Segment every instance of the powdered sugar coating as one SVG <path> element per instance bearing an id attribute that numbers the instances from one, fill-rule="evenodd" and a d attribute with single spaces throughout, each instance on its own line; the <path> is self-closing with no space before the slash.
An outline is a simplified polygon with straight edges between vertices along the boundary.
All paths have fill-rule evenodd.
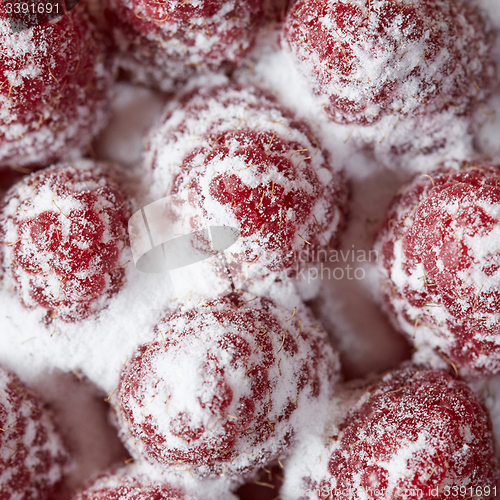
<path id="1" fill-rule="evenodd" d="M 354 1 L 334 0 L 298 0 L 289 11 L 283 35 L 299 68 L 309 79 L 316 92 L 321 95 L 325 111 L 335 122 L 368 124 L 377 122 L 384 115 L 404 116 L 419 113 L 430 114 L 453 108 L 457 115 L 468 113 L 474 105 L 488 94 L 494 80 L 494 66 L 490 55 L 492 41 L 478 12 L 467 3 L 460 1 L 451 3 L 447 0 L 422 0 L 413 4 L 391 0 Z"/>
<path id="2" fill-rule="evenodd" d="M 500 255 L 500 166 L 486 164 L 466 165 L 460 170 L 442 168 L 437 172 L 415 178 L 402 192 L 394 202 L 381 229 L 375 246 L 380 256 L 379 268 L 382 274 L 384 303 L 396 327 L 405 332 L 417 346 L 424 344 L 442 353 L 464 371 L 475 374 L 495 374 L 500 372 L 500 288 L 498 284 Z"/>
<path id="3" fill-rule="evenodd" d="M 313 417 L 321 414 L 332 393 L 334 383 L 337 379 L 338 361 L 323 331 L 315 328 L 308 311 L 302 308 L 289 311 L 276 307 L 270 300 L 258 299 L 246 305 L 239 296 L 207 304 L 204 308 L 168 314 L 156 327 L 157 339 L 139 348 L 123 370 L 115 404 L 120 435 L 132 455 L 171 470 L 189 468 L 196 477 L 246 476 L 272 460 L 286 455 L 300 433 L 305 432 L 312 424 Z"/>
<path id="4" fill-rule="evenodd" d="M 128 212 L 125 198 L 111 179 L 105 175 L 103 166 L 90 161 L 81 160 L 72 166 L 64 163 L 40 171 L 25 178 L 13 187 L 6 195 L 0 215 L 0 231 L 2 243 L 2 264 L 7 285 L 15 290 L 26 307 L 40 306 L 47 309 L 47 322 L 54 318 L 69 322 L 77 321 L 94 314 L 105 306 L 107 298 L 118 292 L 124 277 L 120 260 L 122 250 L 127 246 L 126 227 Z"/>
<path id="5" fill-rule="evenodd" d="M 286 463 L 286 479 L 282 489 L 282 498 L 327 498 L 360 500 L 374 497 L 380 500 L 420 498 L 424 500 L 434 499 L 443 500 L 452 496 L 463 496 L 465 490 L 479 499 L 496 498 L 494 487 L 500 485 L 500 473 L 494 451 L 491 423 L 488 413 L 465 382 L 455 379 L 444 371 L 420 369 L 412 366 L 407 366 L 385 376 L 379 383 L 368 386 L 343 420 L 332 427 L 330 435 L 310 453 L 323 456 L 318 468 L 298 453 Z"/>
<path id="6" fill-rule="evenodd" d="M 150 135 L 150 144 L 145 163 L 147 168 L 152 168 L 155 181 L 152 192 L 155 198 L 191 189 L 195 192 L 197 199 L 192 199 L 192 207 L 200 207 L 206 220 L 211 224 L 232 226 L 240 229 L 240 239 L 225 252 L 235 268 L 244 274 L 252 272 L 251 279 L 285 271 L 298 264 L 300 251 L 308 254 L 336 243 L 344 220 L 347 195 L 343 174 L 332 169 L 328 155 L 320 147 L 307 123 L 295 118 L 291 112 L 278 104 L 273 96 L 254 86 L 220 85 L 190 93 L 181 98 L 182 107 L 167 110 L 164 117 Z M 197 227 L 197 220 L 183 215 L 183 223 Z"/>
<path id="7" fill-rule="evenodd" d="M 264 19 L 264 0 L 225 1 L 217 0 L 198 0 L 187 2 L 180 0 L 170 0 L 163 2 L 151 2 L 144 0 L 107 0 L 107 21 L 112 28 L 119 51 L 117 58 L 118 64 L 129 73 L 134 81 L 156 87 L 166 91 L 171 91 L 197 73 L 213 70 L 224 70 L 224 65 L 231 65 L 237 62 L 248 53 L 253 46 L 259 25 Z"/>
<path id="8" fill-rule="evenodd" d="M 0 368 L 0 497 L 4 500 L 38 500 L 49 499 L 54 490 L 63 479 L 64 468 L 69 458 L 63 444 L 41 402 L 15 375 Z"/>
<path id="9" fill-rule="evenodd" d="M 110 89 L 113 78 L 110 66 L 103 50 L 105 45 L 86 15 L 85 0 L 81 0 L 77 6 L 68 13 L 48 23 L 18 32 L 13 34 L 4 5 L 0 4 L 0 41 L 2 66 L 0 72 L 0 105 L 3 110 L 0 120 L 0 167 L 46 166 L 61 158 L 75 157 L 88 147 L 89 141 L 102 127 L 107 119 Z"/>

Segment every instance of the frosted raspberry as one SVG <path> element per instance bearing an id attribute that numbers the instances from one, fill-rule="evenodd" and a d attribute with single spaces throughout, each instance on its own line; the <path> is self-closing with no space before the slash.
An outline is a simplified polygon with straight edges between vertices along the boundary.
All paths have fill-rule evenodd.
<path id="1" fill-rule="evenodd" d="M 49 499 L 63 477 L 64 467 L 68 460 L 68 456 L 54 427 L 40 400 L 13 374 L 0 368 L 0 499 L 5 500 L 38 500 Z"/>
<path id="2" fill-rule="evenodd" d="M 186 492 L 184 487 L 172 484 L 171 481 L 177 479 L 177 482 L 184 483 L 177 478 L 160 473 L 149 465 L 141 462 L 134 462 L 132 465 L 118 468 L 102 473 L 87 483 L 71 500 L 205 500 L 236 500 L 236 497 L 223 487 L 210 488 L 209 484 L 203 484 L 203 494 L 193 494 Z M 200 490 L 200 483 L 197 481 L 195 490 Z"/>
<path id="3" fill-rule="evenodd" d="M 119 51 L 118 60 L 119 65 L 128 72 L 135 81 L 160 88 L 171 92 L 178 84 L 186 81 L 190 75 L 209 70 L 223 70 L 224 66 L 236 63 L 248 53 L 254 44 L 259 25 L 264 19 L 264 0 L 199 0 L 192 2 L 180 0 L 168 0 L 164 2 L 152 2 L 145 0 L 106 0 L 108 23 L 112 28 Z"/>
<path id="4" fill-rule="evenodd" d="M 121 255 L 126 243 L 127 208 L 124 196 L 99 165 L 89 161 L 81 161 L 72 166 L 61 164 L 31 175 L 12 187 L 6 196 L 0 217 L 3 245 L 3 267 L 23 303 L 28 307 L 40 306 L 48 311 L 47 318 L 56 318 L 70 323 L 88 317 L 104 307 L 108 298 L 118 292 L 124 278 Z"/>
<path id="5" fill-rule="evenodd" d="M 383 277 L 386 306 L 396 326 L 413 338 L 416 345 L 425 344 L 433 347 L 458 366 L 477 374 L 500 373 L 500 185 L 500 167 L 492 164 L 466 165 L 459 171 L 442 169 L 428 176 L 419 176 L 403 190 L 390 209 L 385 223 L 378 236 L 376 247 L 380 256 L 380 267 Z"/>
<path id="6" fill-rule="evenodd" d="M 430 114 L 452 108 L 458 116 L 469 112 L 474 104 L 487 95 L 494 79 L 494 68 L 490 54 L 492 41 L 478 12 L 468 2 L 443 0 L 423 0 L 413 3 L 397 0 L 298 0 L 289 11 L 283 35 L 299 69 L 310 81 L 316 93 L 320 95 L 329 118 L 339 123 L 371 124 L 387 115 Z"/>
<path id="7" fill-rule="evenodd" d="M 182 491 L 167 484 L 151 480 L 149 478 L 130 474 L 129 468 L 122 468 L 115 472 L 106 473 L 102 474 L 88 484 L 71 499 L 74 500 L 195 500 L 193 497 L 187 496 Z"/>
<path id="8" fill-rule="evenodd" d="M 223 475 L 229 477 L 248 475 L 273 459 L 286 455 L 300 432 L 304 432 L 326 404 L 337 376 L 337 359 L 324 332 L 315 328 L 307 310 L 286 311 L 267 300 L 261 299 L 245 305 L 240 297 L 214 302 L 203 308 L 167 314 L 155 329 L 156 337 L 154 341 L 139 348 L 123 370 L 117 393 L 116 409 L 120 435 L 133 457 L 146 459 L 167 469 L 190 469 L 198 477 Z"/>
<path id="9" fill-rule="evenodd" d="M 16 167 L 28 165 L 46 166 L 60 158 L 72 156 L 87 148 L 90 140 L 103 126 L 107 117 L 112 74 L 102 51 L 103 43 L 95 29 L 89 22 L 85 9 L 85 0 L 81 0 L 70 12 L 48 23 L 16 33 L 12 32 L 3 1 L 0 6 L 0 105 L 3 110 L 0 120 L 0 167 Z"/>
<path id="10" fill-rule="evenodd" d="M 274 97 L 253 86 L 224 85 L 201 90 L 184 97 L 181 101 L 184 106 L 170 111 L 151 135 L 150 149 L 146 161 L 147 166 L 154 169 L 155 183 L 152 191 L 155 198 L 191 189 L 196 195 L 192 195 L 192 206 L 201 208 L 207 221 L 215 225 L 229 225 L 240 229 L 240 239 L 225 252 L 240 270 L 252 270 L 253 277 L 289 270 L 292 274 L 299 266 L 299 254 L 304 261 L 318 250 L 336 242 L 343 222 L 347 195 L 342 173 L 333 171 L 327 153 L 320 148 L 309 126 L 277 103 Z M 198 227 L 198 218 L 187 219 L 194 229 Z"/>
<path id="11" fill-rule="evenodd" d="M 306 498 L 303 491 L 312 491 L 310 498 L 324 498 L 360 500 L 369 498 L 384 500 L 419 498 L 423 500 L 472 497 L 484 500 L 497 497 L 500 480 L 498 464 L 495 457 L 491 422 L 487 410 L 483 407 L 467 384 L 440 370 L 427 370 L 408 366 L 385 376 L 380 382 L 368 387 L 336 428 L 331 427 L 333 434 L 316 449 L 311 451 L 315 464 L 322 457 L 316 468 L 307 454 L 296 454 L 288 463 L 285 470 L 286 480 L 281 491 L 284 498 Z"/>

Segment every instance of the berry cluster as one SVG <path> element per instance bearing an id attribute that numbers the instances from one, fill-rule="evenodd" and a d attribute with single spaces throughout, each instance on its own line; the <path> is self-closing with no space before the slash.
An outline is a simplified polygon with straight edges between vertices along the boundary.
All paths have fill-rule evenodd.
<path id="1" fill-rule="evenodd" d="M 389 130 L 406 120 L 403 131 L 388 139 L 393 159 L 408 151 L 423 153 L 444 149 L 455 118 L 469 126 L 496 79 L 492 58 L 493 34 L 475 7 L 462 0 L 295 0 L 107 0 L 103 3 L 82 0 L 67 13 L 41 25 L 13 34 L 5 1 L 0 4 L 0 188 L 15 181 L 5 166 L 26 174 L 26 167 L 41 169 L 13 185 L 0 204 L 0 253 L 1 293 L 15 292 L 31 315 L 46 325 L 59 319 L 70 332 L 80 332 L 90 325 L 108 334 L 106 313 L 93 323 L 81 321 L 96 316 L 113 300 L 122 300 L 127 342 L 109 335 L 106 346 L 116 348 L 118 366 L 82 364 L 95 380 L 106 371 L 106 384 L 119 384 L 109 396 L 115 425 L 134 465 L 105 471 L 82 487 L 72 500 L 234 500 L 232 490 L 279 467 L 287 476 L 279 494 L 283 500 L 318 499 L 445 500 L 458 496 L 489 500 L 500 494 L 500 475 L 488 411 L 459 376 L 500 374 L 500 166 L 490 163 L 446 168 L 418 177 L 399 194 L 376 241 L 384 287 L 384 304 L 394 324 L 424 349 L 415 354 L 428 363 L 453 365 L 457 378 L 439 369 L 407 364 L 367 386 L 340 384 L 338 355 L 289 281 L 324 249 L 337 244 L 346 218 L 348 194 L 343 167 L 316 138 L 342 129 L 330 121 L 362 130 Z M 219 298 L 220 286 L 207 279 L 217 297 L 190 309 L 180 296 L 178 308 L 166 311 L 160 321 L 146 307 L 137 318 L 128 310 L 138 295 L 117 294 L 126 278 L 128 202 L 103 164 L 90 160 L 67 161 L 80 156 L 105 121 L 115 69 L 121 69 L 120 77 L 171 93 L 186 87 L 150 131 L 144 159 L 150 199 L 173 199 L 148 220 L 145 209 L 138 212 L 148 248 L 166 250 L 155 238 L 160 226 L 176 236 L 197 235 L 189 241 L 206 249 L 204 226 L 237 228 L 239 238 L 219 256 L 216 273 L 229 266 L 233 281 L 230 294 Z M 69 458 L 42 404 L 15 376 L 0 369 L 0 500 L 43 500 L 56 498 Z M 272 43 L 280 38 L 327 114 L 320 125 L 299 118 L 256 82 L 272 85 L 259 67 L 252 77 L 239 62 L 254 48 L 259 26 L 267 19 L 283 19 L 288 14 Z M 143 293 L 146 280 L 129 273 L 131 292 Z M 60 338 L 48 336 L 36 345 L 58 352 Z M 167 299 L 156 289 L 155 303 L 168 310 Z M 279 54 L 284 69 L 293 74 L 288 55 Z M 84 351 L 97 347 L 82 334 Z M 75 365 L 71 352 L 61 365 Z M 108 37 L 96 28 L 103 20 Z M 306 116 L 303 103 L 293 103 Z M 127 180 L 138 179 L 139 168 Z"/>

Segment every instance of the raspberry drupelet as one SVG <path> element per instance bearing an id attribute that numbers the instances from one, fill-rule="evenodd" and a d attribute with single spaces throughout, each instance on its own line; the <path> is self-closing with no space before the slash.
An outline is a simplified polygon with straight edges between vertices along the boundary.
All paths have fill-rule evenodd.
<path id="1" fill-rule="evenodd" d="M 43 500 L 50 499 L 62 480 L 65 467 L 69 461 L 69 457 L 46 410 L 38 398 L 13 374 L 0 367 L 0 496 L 2 500 L 31 499 Z"/>
<path id="2" fill-rule="evenodd" d="M 106 16 L 118 47 L 117 62 L 134 81 L 168 91 L 174 90 L 191 76 L 205 71 L 223 71 L 230 68 L 247 54 L 254 45 L 259 26 L 265 18 L 265 0 L 199 0 L 192 2 L 180 0 L 168 0 L 164 2 L 153 2 L 145 0 L 106 0 Z"/>
<path id="3" fill-rule="evenodd" d="M 146 166 L 152 169 L 155 181 L 152 194 L 155 198 L 191 190 L 192 206 L 201 210 L 206 220 L 215 225 L 229 225 L 240 229 L 240 238 L 226 253 L 234 270 L 243 275 L 252 272 L 251 279 L 268 276 L 272 273 L 294 273 L 303 261 L 311 260 L 313 255 L 330 244 L 336 245 L 344 220 L 347 202 L 347 190 L 342 172 L 333 170 L 327 152 L 321 149 L 310 128 L 304 121 L 296 119 L 291 111 L 279 105 L 273 96 L 254 86 L 222 85 L 193 92 L 181 98 L 181 107 L 168 109 L 165 116 L 151 133 L 149 151 L 146 158 Z M 195 230 L 198 223 L 196 217 L 186 218 Z"/>
<path id="4" fill-rule="evenodd" d="M 210 303 L 206 307 L 167 314 L 155 328 L 156 338 L 138 349 L 122 372 L 114 403 L 120 436 L 135 459 L 142 458 L 167 470 L 189 468 L 196 477 L 212 477 L 223 476 L 239 481 L 274 459 L 286 456 L 299 434 L 305 432 L 326 407 L 338 375 L 338 359 L 328 341 L 326 333 L 315 326 L 309 312 L 302 307 L 288 310 L 277 306 L 267 298 L 245 303 L 240 296 L 230 296 Z"/>
<path id="5" fill-rule="evenodd" d="M 382 380 L 359 391 L 351 407 L 323 439 L 306 441 L 307 452 L 300 448 L 285 465 L 285 482 L 281 490 L 284 500 L 303 498 L 364 500 L 368 498 L 387 500 L 419 498 L 423 500 L 440 500 L 469 496 L 483 500 L 497 498 L 500 485 L 500 471 L 495 455 L 491 421 L 488 413 L 467 384 L 443 371 L 418 368 L 408 365 L 384 376 Z M 306 491 L 315 493 L 305 495 Z"/>
<path id="6" fill-rule="evenodd" d="M 328 116 L 337 123 L 366 125 L 379 121 L 383 116 L 394 115 L 393 124 L 397 117 L 416 114 L 427 116 L 452 109 L 456 115 L 469 114 L 476 104 L 487 96 L 494 82 L 495 71 L 491 56 L 492 37 L 479 13 L 467 1 L 423 0 L 411 4 L 401 0 L 298 0 L 289 11 L 283 33 L 284 40 L 298 68 L 306 77 L 321 100 Z"/>
<path id="7" fill-rule="evenodd" d="M 0 168 L 5 167 L 17 168 L 26 166 L 45 167 L 60 159 L 75 157 L 87 148 L 91 139 L 104 125 L 108 114 L 110 91 L 113 79 L 110 62 L 103 50 L 106 45 L 89 20 L 86 11 L 86 0 L 81 0 L 78 5 L 66 14 L 48 23 L 13 33 L 4 4 L 0 3 L 0 104 L 2 111 L 0 118 Z"/>
<path id="8" fill-rule="evenodd" d="M 380 255 L 379 266 L 382 275 L 384 304 L 395 326 L 407 334 L 417 346 L 430 346 L 465 372 L 479 375 L 500 374 L 500 166 L 488 163 L 474 165 L 465 165 L 459 170 L 442 168 L 436 172 L 416 177 L 402 192 L 393 203 L 378 235 L 375 247 Z"/>
<path id="9" fill-rule="evenodd" d="M 5 274 L 4 279 L 14 288 L 24 305 L 28 307 L 38 306 L 47 310 L 46 323 L 55 318 L 67 322 L 74 322 L 93 315 L 106 306 L 108 298 L 117 293 L 124 279 L 122 252 L 127 245 L 126 232 L 128 213 L 126 200 L 114 182 L 106 175 L 102 165 L 90 161 L 82 160 L 70 166 L 65 163 L 37 172 L 17 183 L 6 194 L 0 214 L 0 232 L 2 243 L 2 266 Z"/>

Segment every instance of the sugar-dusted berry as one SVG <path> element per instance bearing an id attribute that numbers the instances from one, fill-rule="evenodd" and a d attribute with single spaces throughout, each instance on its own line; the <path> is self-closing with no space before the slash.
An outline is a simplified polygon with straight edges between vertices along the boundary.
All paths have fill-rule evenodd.
<path id="1" fill-rule="evenodd" d="M 116 185 L 105 173 L 103 166 L 89 161 L 78 161 L 72 166 L 61 164 L 35 173 L 16 184 L 6 194 L 0 214 L 0 219 L 5 277 L 27 307 L 39 306 L 47 310 L 47 319 L 56 318 L 69 323 L 88 317 L 105 307 L 107 299 L 118 292 L 124 278 L 121 258 L 123 249 L 127 246 L 126 231 L 128 212 L 125 198 Z"/>
<path id="2" fill-rule="evenodd" d="M 245 56 L 254 45 L 259 25 L 264 19 L 264 0 L 223 1 L 219 0 L 201 0 L 193 2 L 180 0 L 170 0 L 163 2 L 153 2 L 145 0 L 106 0 L 108 24 L 113 31 L 118 50 L 117 60 L 119 64 L 131 77 L 134 81 L 171 91 L 197 73 L 213 70 L 222 71 L 229 68 Z"/>
<path id="3" fill-rule="evenodd" d="M 116 398 L 116 413 L 120 434 L 133 457 L 145 459 L 166 469 L 190 469 L 198 477 L 220 476 L 237 477 L 247 476 L 270 461 L 286 455 L 300 433 L 305 431 L 324 408 L 331 395 L 338 368 L 337 359 L 324 332 L 315 328 L 307 310 L 287 311 L 263 299 L 244 304 L 241 297 L 231 297 L 214 302 L 203 308 L 168 314 L 156 327 L 156 340 L 140 347 L 123 370 Z"/>
<path id="4" fill-rule="evenodd" d="M 65 466 L 70 459 L 46 409 L 36 395 L 12 373 L 0 368 L 0 499 L 5 500 L 41 500 L 50 499 L 62 480 Z"/>
<path id="5" fill-rule="evenodd" d="M 383 278 L 382 290 L 386 307 L 395 325 L 413 339 L 416 345 L 424 344 L 432 347 L 457 366 L 475 374 L 489 374 L 500 373 L 500 187 L 500 167 L 493 164 L 466 165 L 460 170 L 442 169 L 429 175 L 418 176 L 407 186 L 393 203 L 377 238 L 376 247 L 380 255 L 379 267 Z"/>
<path id="6" fill-rule="evenodd" d="M 190 190 L 193 207 L 199 209 L 210 224 L 235 226 L 240 232 L 240 238 L 226 253 L 242 274 L 252 272 L 252 278 L 282 272 L 293 273 L 317 251 L 337 242 L 346 211 L 347 191 L 342 171 L 332 169 L 328 153 L 321 149 L 309 125 L 295 118 L 292 112 L 278 104 L 273 96 L 254 86 L 222 85 L 199 90 L 181 98 L 182 107 L 167 111 L 166 116 L 152 132 L 146 163 L 155 176 L 154 196 L 158 197 Z M 198 226 L 198 219 L 193 217 L 185 219 L 195 230 Z"/>
<path id="7" fill-rule="evenodd" d="M 126 466 L 116 467 L 101 473 L 89 481 L 73 496 L 71 500 L 211 500 L 236 500 L 236 497 L 225 488 L 216 486 L 211 488 L 210 485 L 198 483 L 189 485 L 184 481 L 171 475 L 166 475 L 146 463 L 137 461 Z M 192 492 L 193 488 L 198 491 Z"/>
<path id="8" fill-rule="evenodd" d="M 69 12 L 48 23 L 13 33 L 7 11 L 7 4 L 12 10 L 29 4 L 0 3 L 0 104 L 2 111 L 0 118 L 0 167 L 18 168 L 27 166 L 44 167 L 60 159 L 74 157 L 87 149 L 90 141 L 106 122 L 109 106 L 110 90 L 113 78 L 109 60 L 103 48 L 107 46 L 89 20 L 86 11 L 86 0 L 81 0 L 78 5 Z"/>
<path id="9" fill-rule="evenodd" d="M 488 413 L 467 384 L 440 370 L 421 369 L 411 366 L 406 366 L 387 375 L 380 381 L 360 391 L 347 415 L 331 427 L 330 434 L 319 441 L 311 438 L 308 452 L 295 453 L 285 467 L 286 481 L 281 490 L 284 498 L 326 498 L 359 500 L 369 498 L 384 500 L 419 498 L 423 500 L 444 500 L 449 498 L 470 496 L 483 500 L 496 498 L 499 492 L 500 474 L 495 454 L 491 423 Z M 308 490 L 312 495 L 300 494 Z"/>
<path id="10" fill-rule="evenodd" d="M 148 477 L 143 475 L 132 473 L 129 467 L 122 467 L 121 469 L 105 472 L 89 482 L 79 491 L 72 498 L 72 500 L 195 500 L 193 497 L 185 495 L 183 491 L 168 484 Z"/>
<path id="11" fill-rule="evenodd" d="M 494 80 L 494 66 L 490 55 L 492 41 L 482 18 L 469 2 L 442 0 L 422 0 L 412 3 L 401 0 L 299 0 L 289 10 L 283 33 L 284 39 L 299 69 L 309 80 L 316 93 L 320 95 L 325 110 L 331 119 L 339 123 L 371 124 L 388 115 L 431 114 L 452 108 L 457 115 L 469 113 L 472 107 L 487 94 Z"/>

